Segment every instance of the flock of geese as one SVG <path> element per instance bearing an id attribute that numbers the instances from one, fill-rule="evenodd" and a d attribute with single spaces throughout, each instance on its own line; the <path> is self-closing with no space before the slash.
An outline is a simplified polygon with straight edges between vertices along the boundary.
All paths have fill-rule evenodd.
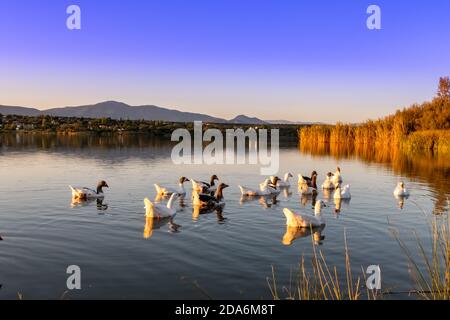
<path id="1" fill-rule="evenodd" d="M 192 204 L 196 215 L 222 209 L 225 205 L 223 190 L 230 186 L 220 181 L 217 175 L 212 175 L 209 182 L 202 181 L 181 177 L 178 182 L 178 186 L 166 186 L 154 184 L 157 194 L 157 198 L 169 198 L 167 204 L 152 202 L 148 198 L 144 198 L 145 215 L 149 220 L 169 219 L 174 226 L 172 219 L 176 216 L 175 200 L 179 197 L 185 198 L 187 193 L 183 185 L 187 182 L 192 182 Z M 311 228 L 323 228 L 326 224 L 321 215 L 321 209 L 327 205 L 321 200 L 317 201 L 313 200 L 314 215 L 296 213 L 287 207 L 283 209 L 288 229 L 285 237 L 289 238 L 286 242 L 300 233 L 304 234 L 311 232 Z M 280 194 L 281 190 L 288 190 L 291 186 L 290 180 L 294 176 L 290 173 L 285 173 L 283 180 L 276 176 L 272 176 L 266 179 L 255 188 L 239 185 L 240 192 L 243 198 L 266 197 L 275 197 Z M 332 192 L 335 200 L 347 200 L 351 198 L 350 185 L 343 186 L 343 181 L 341 170 L 338 166 L 336 171 L 327 173 L 325 180 L 320 187 L 325 192 Z M 108 184 L 102 180 L 97 185 L 95 189 L 84 187 L 70 187 L 72 194 L 72 200 L 78 203 L 93 200 L 100 201 L 100 207 L 104 198 L 104 188 L 109 188 Z M 319 189 L 317 185 L 317 172 L 313 171 L 310 177 L 299 174 L 297 183 L 299 192 L 302 196 L 317 196 Z M 406 188 L 404 182 L 399 182 L 393 193 L 396 198 L 402 200 L 409 197 L 409 192 Z"/>
<path id="2" fill-rule="evenodd" d="M 212 175 L 209 182 L 202 181 L 180 177 L 177 186 L 169 186 L 154 184 L 155 189 L 158 197 L 169 197 L 167 204 L 152 202 L 149 198 L 144 199 L 146 217 L 156 219 L 173 218 L 177 212 L 175 202 L 178 197 L 186 197 L 185 183 L 192 182 L 192 206 L 198 211 L 208 212 L 225 207 L 225 200 L 223 194 L 224 190 L 228 185 L 220 181 L 217 175 Z M 292 174 L 287 172 L 282 180 L 276 176 L 272 176 L 266 179 L 256 187 L 238 186 L 243 197 L 259 197 L 276 196 L 284 189 L 290 189 Z M 321 215 L 321 209 L 327 205 L 323 200 L 313 202 L 314 215 L 296 213 L 287 207 L 283 210 L 286 220 L 286 226 L 294 228 L 315 228 L 324 226 L 325 222 Z M 341 170 L 338 166 L 336 171 L 327 173 L 325 180 L 321 186 L 322 191 L 333 192 L 333 199 L 342 200 L 351 199 L 350 185 L 343 185 Z M 103 188 L 109 187 L 105 181 L 100 181 L 95 189 L 74 187 L 70 186 L 73 199 L 80 201 L 105 198 Z M 310 177 L 298 174 L 298 190 L 301 195 L 316 195 L 320 192 L 317 183 L 318 172 L 313 171 Z M 403 182 L 399 182 L 394 191 L 394 197 L 408 197 L 409 193 Z"/>

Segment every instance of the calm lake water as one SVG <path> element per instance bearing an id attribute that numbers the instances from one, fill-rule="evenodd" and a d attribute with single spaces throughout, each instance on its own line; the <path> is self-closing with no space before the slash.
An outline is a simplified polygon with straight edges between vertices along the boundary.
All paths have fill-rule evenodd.
<path id="1" fill-rule="evenodd" d="M 309 236 L 283 241 L 287 229 L 282 211 L 285 206 L 312 215 L 312 198 L 301 198 L 296 188 L 296 180 L 290 194 L 281 194 L 277 200 L 241 202 L 237 185 L 256 186 L 263 180 L 257 166 L 180 166 L 172 164 L 170 157 L 171 145 L 164 141 L 142 136 L 103 137 L 79 136 L 0 135 L 0 233 L 4 240 L 0 242 L 0 299 L 16 299 L 18 291 L 27 299 L 58 299 L 66 291 L 67 265 L 79 265 L 82 273 L 82 290 L 69 292 L 65 298 L 74 299 L 136 298 L 141 299 L 249 299 L 272 298 L 265 278 L 272 276 L 271 267 L 275 268 L 278 286 L 289 285 L 290 271 L 295 272 L 302 255 L 309 259 L 312 254 L 312 242 Z M 383 290 L 406 291 L 413 288 L 406 258 L 392 234 L 392 229 L 398 229 L 401 237 L 413 250 L 418 246 L 413 230 L 424 240 L 428 250 L 430 237 L 428 221 L 420 207 L 430 216 L 440 217 L 448 212 L 447 198 L 450 194 L 450 159 L 428 156 L 372 153 L 359 150 L 299 148 L 295 145 L 281 148 L 279 176 L 287 172 L 308 174 L 317 169 L 321 184 L 326 173 L 340 165 L 345 184 L 351 184 L 352 198 L 349 203 L 342 203 L 340 213 L 335 213 L 336 203 L 321 192 L 318 197 L 329 205 L 322 211 L 327 224 L 321 235 L 326 236 L 317 248 L 323 251 L 329 265 L 344 269 L 344 236 L 345 232 L 355 274 L 369 265 L 379 264 L 381 268 Z M 165 224 L 145 220 L 143 197 L 155 198 L 154 183 L 174 185 L 181 175 L 205 180 L 214 173 L 231 186 L 225 190 L 226 205 L 222 213 L 196 215 L 192 208 L 190 196 L 191 184 L 186 184 L 188 194 L 174 221 L 180 226 L 177 231 Z M 72 205 L 69 184 L 94 187 L 99 179 L 105 179 L 109 185 L 103 205 L 99 208 L 95 202 L 83 205 Z M 411 191 L 411 197 L 405 201 L 402 209 L 392 193 L 398 180 L 404 180 Z M 405 293 L 394 298 L 408 298 Z"/>

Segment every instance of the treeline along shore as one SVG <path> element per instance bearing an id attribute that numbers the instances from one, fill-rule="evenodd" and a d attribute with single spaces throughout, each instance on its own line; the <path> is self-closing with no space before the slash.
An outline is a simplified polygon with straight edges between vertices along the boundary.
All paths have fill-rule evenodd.
<path id="1" fill-rule="evenodd" d="M 108 118 L 100 118 L 96 119 L 90 118 L 60 117 L 45 115 L 36 116 L 4 115 L 0 115 L 0 133 L 21 132 L 19 133 L 68 134 L 89 133 L 98 134 L 118 134 L 137 133 L 146 134 L 157 137 L 170 138 L 173 131 L 179 128 L 185 128 L 192 132 L 194 131 L 194 122 L 177 122 L 142 120 L 119 120 Z M 214 128 L 225 132 L 226 129 L 241 129 L 246 130 L 250 128 L 259 129 L 267 129 L 269 133 L 271 129 L 279 129 L 280 140 L 297 141 L 299 124 L 232 124 L 210 123 L 203 123 L 203 130 Z"/>
<path id="2" fill-rule="evenodd" d="M 437 95 L 432 101 L 400 110 L 394 114 L 377 120 L 370 120 L 360 124 L 348 124 L 338 123 L 334 125 L 316 125 L 305 127 L 299 129 L 299 138 L 303 147 L 324 144 L 334 145 L 336 144 L 373 146 L 380 149 L 393 148 L 400 148 L 407 151 L 429 151 L 442 154 L 450 154 L 450 77 L 444 77 L 440 79 Z"/>
<path id="3" fill-rule="evenodd" d="M 398 111 L 394 114 L 377 120 L 369 120 L 360 124 L 349 124 L 339 123 L 335 125 L 261 124 L 203 123 L 203 130 L 214 128 L 223 132 L 227 129 L 268 129 L 279 129 L 280 141 L 300 142 L 303 149 L 310 147 L 315 148 L 319 145 L 342 145 L 358 147 L 362 146 L 388 150 L 393 147 L 408 151 L 429 151 L 442 154 L 450 154 L 450 77 L 444 77 L 440 79 L 437 95 L 432 101 L 414 105 Z M 194 122 L 173 122 L 153 120 L 127 120 L 107 118 L 91 118 L 61 117 L 46 115 L 34 116 L 0 115 L 0 133 L 17 132 L 23 133 L 76 134 L 80 133 L 111 134 L 142 133 L 157 137 L 170 138 L 173 131 L 179 128 L 185 128 L 192 132 L 194 128 Z"/>

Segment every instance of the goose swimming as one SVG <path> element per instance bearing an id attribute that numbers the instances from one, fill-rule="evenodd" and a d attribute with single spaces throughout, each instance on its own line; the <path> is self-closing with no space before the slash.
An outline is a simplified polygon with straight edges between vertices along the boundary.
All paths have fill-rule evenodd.
<path id="1" fill-rule="evenodd" d="M 327 190 L 334 190 L 335 188 L 334 177 L 333 173 L 329 172 L 327 175 L 325 180 L 322 185 L 322 189 Z"/>
<path id="2" fill-rule="evenodd" d="M 266 179 L 263 183 L 260 184 L 260 190 L 263 191 L 266 189 L 273 195 L 277 195 L 280 194 L 281 190 L 277 189 L 277 185 L 280 180 L 280 178 L 276 176 L 272 176 L 270 179 Z"/>
<path id="3" fill-rule="evenodd" d="M 332 177 L 332 180 L 335 186 L 338 184 L 342 184 L 343 182 L 342 176 L 341 175 L 341 171 L 340 167 L 337 167 L 335 172 Z"/>
<path id="4" fill-rule="evenodd" d="M 289 179 L 294 176 L 290 173 L 286 173 L 283 180 L 279 179 L 275 184 L 274 178 L 276 177 L 272 176 L 271 179 L 272 184 L 273 184 L 280 188 L 287 188 L 291 186 Z"/>
<path id="5" fill-rule="evenodd" d="M 269 187 L 270 181 L 271 180 L 267 179 L 259 186 L 259 190 L 254 189 L 239 185 L 240 186 L 238 186 L 243 196 L 247 196 L 251 197 L 256 196 L 268 196 L 273 195 L 272 190 L 273 192 L 273 187 Z"/>
<path id="6" fill-rule="evenodd" d="M 314 216 L 303 214 L 295 214 L 294 212 L 287 208 L 284 209 L 283 212 L 286 218 L 286 225 L 290 227 L 310 228 L 311 227 L 320 227 L 325 225 L 325 221 L 321 216 L 321 209 L 327 205 L 321 200 L 316 202 L 314 209 Z"/>
<path id="7" fill-rule="evenodd" d="M 250 196 L 248 197 L 257 196 L 266 196 L 271 195 L 270 191 L 267 188 L 267 182 L 266 182 L 264 183 L 263 184 L 263 190 L 257 190 L 243 186 L 238 186 L 243 196 Z"/>
<path id="8" fill-rule="evenodd" d="M 193 179 L 191 179 L 193 190 L 194 191 L 199 192 L 203 192 L 204 189 L 202 188 L 206 187 L 208 192 L 210 193 L 214 193 L 216 191 L 217 187 L 216 183 L 214 182 L 219 180 L 218 176 L 214 174 L 214 175 L 211 176 L 210 181 L 209 183 L 202 181 L 197 181 Z"/>
<path id="9" fill-rule="evenodd" d="M 303 195 L 310 195 L 317 194 L 317 182 L 316 184 L 317 178 L 317 174 L 314 174 L 310 182 L 309 182 L 303 178 L 306 178 L 304 177 L 300 174 L 298 176 L 298 186 L 299 192 Z"/>
<path id="10" fill-rule="evenodd" d="M 350 199 L 351 197 L 350 189 L 350 185 L 347 185 L 343 187 L 342 188 L 340 184 L 337 184 L 336 187 L 334 194 L 334 199 Z"/>
<path id="11" fill-rule="evenodd" d="M 103 187 L 109 188 L 108 184 L 104 181 L 103 180 L 98 183 L 97 188 L 96 190 L 84 187 L 75 187 L 69 186 L 72 192 L 72 198 L 78 200 L 87 200 L 91 199 L 104 198 Z"/>
<path id="12" fill-rule="evenodd" d="M 177 193 L 173 193 L 170 198 L 166 206 L 162 204 L 155 204 L 152 202 L 147 198 L 144 199 L 144 201 L 146 212 L 146 217 L 152 218 L 156 218 L 175 217 L 177 211 L 174 207 L 173 209 L 174 203 L 177 197 L 178 199 L 178 195 Z"/>
<path id="13" fill-rule="evenodd" d="M 187 194 L 184 188 L 184 182 L 190 181 L 186 177 L 182 177 L 179 179 L 179 183 L 178 188 L 172 188 L 159 185 L 158 184 L 154 184 L 154 186 L 158 195 L 162 196 L 166 196 L 171 195 L 176 192 L 179 196 L 183 196 Z"/>
<path id="14" fill-rule="evenodd" d="M 402 181 L 398 183 L 396 189 L 395 187 L 394 193 L 393 191 L 394 196 L 399 197 L 407 197 L 409 196 L 409 192 L 405 187 L 404 181 L 403 183 Z"/>
<path id="15" fill-rule="evenodd" d="M 201 208 L 214 209 L 218 207 L 221 207 L 225 205 L 223 194 L 223 189 L 230 187 L 224 183 L 220 183 L 217 188 L 215 195 L 212 195 L 207 192 L 209 191 L 204 185 L 202 192 L 194 192 L 193 197 L 193 205 Z"/>
<path id="16" fill-rule="evenodd" d="M 299 183 L 306 184 L 310 187 L 317 189 L 317 188 L 316 182 L 318 174 L 315 170 L 311 173 L 311 177 L 304 176 L 300 175 L 298 175 L 299 179 Z"/>

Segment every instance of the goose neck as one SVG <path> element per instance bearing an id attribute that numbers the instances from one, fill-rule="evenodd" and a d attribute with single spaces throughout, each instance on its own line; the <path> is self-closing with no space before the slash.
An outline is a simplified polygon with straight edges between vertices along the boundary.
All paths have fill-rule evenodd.
<path id="1" fill-rule="evenodd" d="M 221 187 L 218 187 L 216 193 L 215 198 L 216 196 L 216 199 L 220 201 L 221 200 L 223 199 L 223 192 Z"/>
<path id="2" fill-rule="evenodd" d="M 170 198 L 167 204 L 167 208 L 170 209 L 172 209 L 174 200 L 175 200 L 176 195 L 174 192 Z"/>

